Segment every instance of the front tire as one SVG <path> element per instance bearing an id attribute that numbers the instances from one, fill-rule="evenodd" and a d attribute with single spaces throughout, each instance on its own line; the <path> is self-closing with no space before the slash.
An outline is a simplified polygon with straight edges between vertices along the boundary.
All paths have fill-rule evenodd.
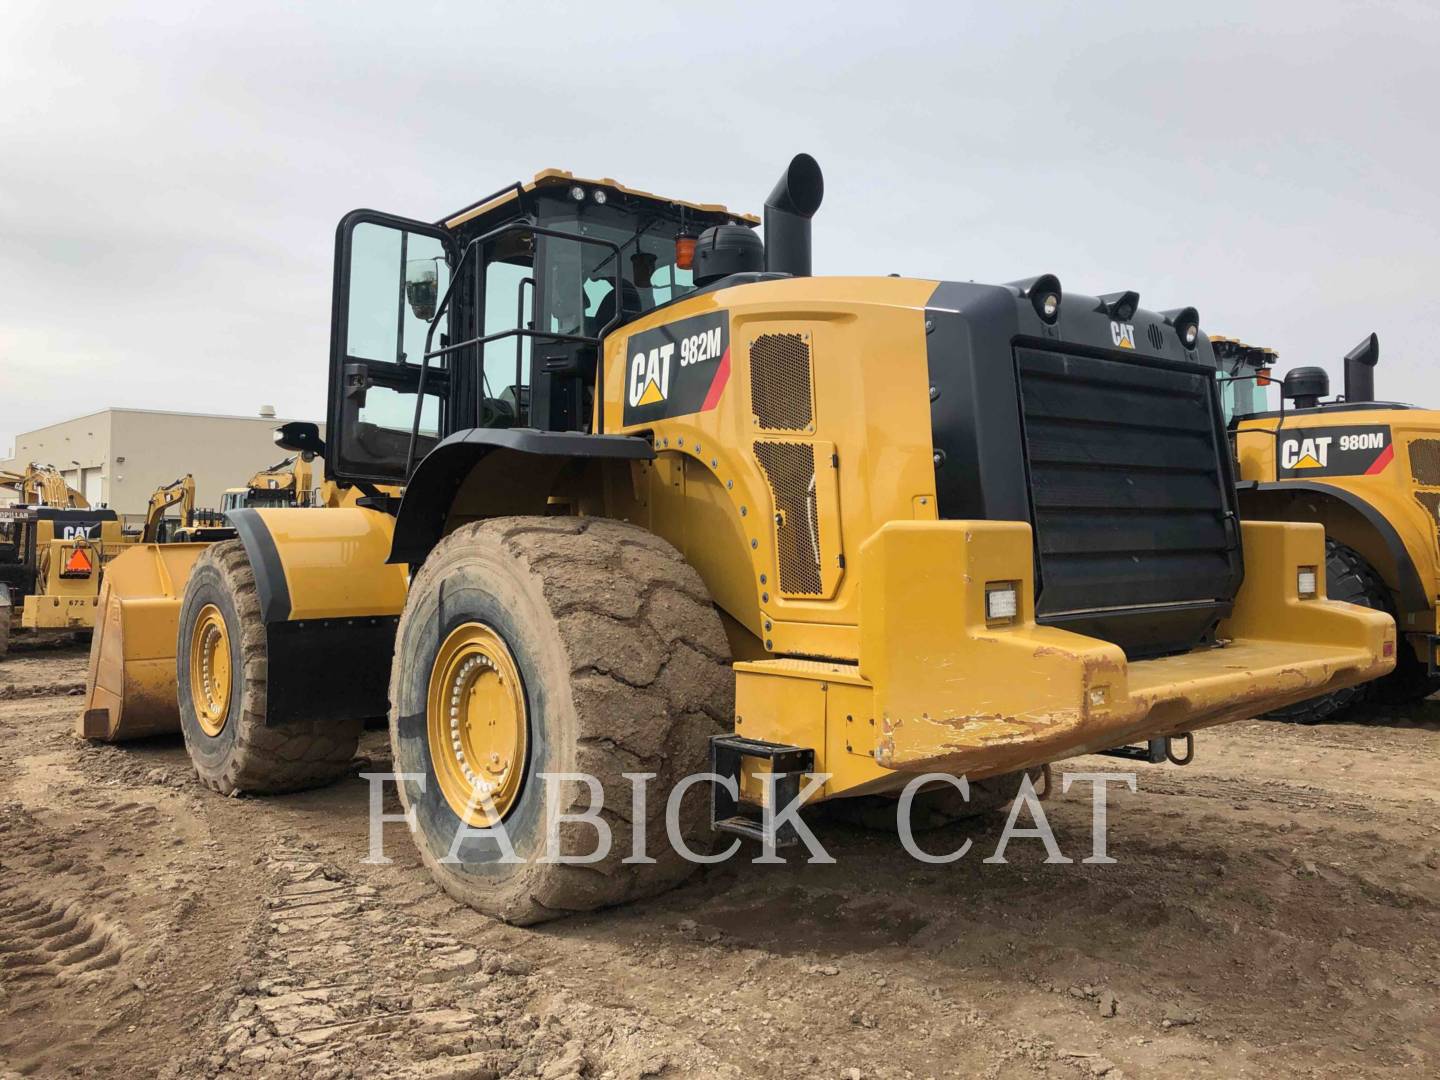
<path id="1" fill-rule="evenodd" d="M 290 792 L 326 785 L 349 771 L 364 718 L 269 727 L 266 723 L 268 654 L 254 574 L 241 540 L 215 543 L 198 557 L 188 580 L 180 614 L 177 647 L 177 685 L 182 730 L 188 753 L 201 781 L 221 794 Z M 334 670 L 316 673 L 316 678 L 343 678 L 345 674 L 338 665 Z"/>
<path id="2" fill-rule="evenodd" d="M 392 751 L 402 805 L 415 816 L 415 838 L 424 862 L 448 894 L 473 908 L 513 923 L 529 924 L 659 893 L 683 881 L 695 867 L 671 848 L 665 826 L 666 801 L 677 780 L 708 769 L 708 737 L 727 728 L 733 712 L 733 681 L 724 629 L 701 579 L 673 547 L 641 528 L 607 519 L 510 517 L 465 525 L 437 544 L 412 584 L 399 627 L 390 690 Z M 583 812 L 593 801 L 585 781 L 541 779 L 556 773 L 581 773 L 597 778 L 612 839 L 608 855 L 585 866 L 545 861 L 549 815 Z M 695 784 L 681 804 L 679 830 L 692 850 L 704 853 L 710 844 L 707 784 Z M 595 854 L 598 832 L 590 823 L 559 828 L 559 851 L 566 857 Z M 633 788 L 623 774 L 650 773 L 644 820 L 633 820 Z M 510 863 L 495 838 L 469 835 L 499 820 L 518 860 Z M 651 863 L 624 862 L 632 853 L 638 830 Z M 477 787 L 490 795 L 489 807 L 476 795 Z"/>

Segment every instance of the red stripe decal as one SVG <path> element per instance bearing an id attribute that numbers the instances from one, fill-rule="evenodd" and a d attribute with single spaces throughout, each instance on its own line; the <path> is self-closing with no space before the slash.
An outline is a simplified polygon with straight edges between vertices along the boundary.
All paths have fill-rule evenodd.
<path id="1" fill-rule="evenodd" d="M 1394 449 L 1393 444 L 1387 446 L 1366 471 L 1364 475 L 1375 475 L 1383 471 L 1393 459 L 1394 455 Z"/>
<path id="2" fill-rule="evenodd" d="M 730 350 L 728 345 L 719 361 L 709 389 L 702 405 L 700 411 L 708 411 L 716 407 L 728 380 L 730 369 Z"/>

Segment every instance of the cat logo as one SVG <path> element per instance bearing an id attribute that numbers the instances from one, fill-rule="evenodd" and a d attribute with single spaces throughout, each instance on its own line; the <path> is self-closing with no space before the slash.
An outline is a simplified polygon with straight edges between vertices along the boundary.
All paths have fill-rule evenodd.
<path id="1" fill-rule="evenodd" d="M 716 408 L 728 382 L 730 366 L 728 312 L 715 311 L 637 333 L 626 344 L 625 386 L 623 423 L 627 426 L 693 414 Z"/>
<path id="2" fill-rule="evenodd" d="M 1115 321 L 1110 322 L 1113 343 L 1120 348 L 1135 349 L 1134 328 L 1132 324 Z"/>
<path id="3" fill-rule="evenodd" d="M 1301 439 L 1288 439 L 1281 443 L 1281 468 L 1288 470 L 1315 469 L 1324 468 L 1328 463 L 1329 447 L 1332 441 L 1332 437 L 1312 437 Z"/>
<path id="4" fill-rule="evenodd" d="M 633 407 L 659 404 L 667 399 L 671 359 L 675 350 L 675 343 L 667 343 L 642 352 L 637 352 L 632 361 L 629 385 L 629 404 Z"/>

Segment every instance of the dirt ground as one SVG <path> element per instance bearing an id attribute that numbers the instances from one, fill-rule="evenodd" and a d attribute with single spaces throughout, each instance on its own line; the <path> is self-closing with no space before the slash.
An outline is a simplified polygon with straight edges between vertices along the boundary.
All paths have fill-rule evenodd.
<path id="1" fill-rule="evenodd" d="M 368 784 L 356 776 L 326 790 L 273 799 L 220 799 L 194 781 L 179 737 L 119 748 L 87 745 L 73 735 L 86 654 L 77 648 L 15 653 L 0 666 L 0 1076 L 496 1077 L 1015 1077 L 1437 1075 L 1440 1065 L 1440 704 L 1313 728 L 1252 721 L 1201 734 L 1191 767 L 1137 765 L 1139 792 L 1113 795 L 1109 818 L 1110 865 L 1088 864 L 1091 818 L 1089 787 L 1054 793 L 1045 808 L 1069 864 L 1046 864 L 1039 840 L 1013 839 L 1004 865 L 987 864 L 1004 818 L 922 835 L 931 851 L 975 843 L 961 862 L 937 867 L 910 860 L 895 839 L 823 820 L 815 826 L 835 865 L 756 866 L 741 858 L 704 872 L 682 890 L 643 904 L 530 929 L 508 928 L 455 905 L 432 885 L 401 826 L 387 827 L 388 866 L 366 865 Z M 388 764 L 383 733 L 370 733 L 362 749 L 374 767 Z M 1124 770 L 1127 763 L 1105 758 L 1067 762 L 1066 769 Z"/>

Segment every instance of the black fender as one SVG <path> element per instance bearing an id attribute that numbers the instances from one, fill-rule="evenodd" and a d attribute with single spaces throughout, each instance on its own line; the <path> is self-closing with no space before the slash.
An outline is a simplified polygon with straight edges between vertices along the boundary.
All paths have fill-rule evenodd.
<path id="1" fill-rule="evenodd" d="M 420 564 L 443 535 L 454 499 L 462 484 L 478 470 L 485 494 L 487 516 L 544 513 L 553 481 L 563 467 L 576 460 L 597 459 L 633 461 L 655 459 L 655 450 L 648 440 L 634 436 L 542 431 L 528 428 L 474 428 L 452 434 L 432 449 L 419 464 L 407 484 L 398 512 L 389 562 Z"/>
<path id="2" fill-rule="evenodd" d="M 254 578 L 267 647 L 266 726 L 282 726 L 298 721 L 313 722 L 382 717 L 388 713 L 388 684 L 399 613 L 394 607 L 378 603 L 366 604 L 363 592 L 354 611 L 327 615 L 305 615 L 305 592 L 294 598 L 279 547 L 267 519 L 299 514 L 346 515 L 365 511 L 339 510 L 245 509 L 231 510 L 227 516 L 247 554 Z"/>
<path id="3" fill-rule="evenodd" d="M 1318 494 L 1336 500 L 1358 513 L 1375 531 L 1393 560 L 1397 570 L 1396 590 L 1400 598 L 1404 614 L 1426 611 L 1431 608 L 1431 601 L 1406 547 L 1391 523 L 1376 507 L 1351 491 L 1332 485 L 1317 482 L 1284 480 L 1276 482 L 1247 481 L 1236 485 L 1242 499 L 1242 517 L 1244 496 L 1251 492 L 1262 495 Z"/>

